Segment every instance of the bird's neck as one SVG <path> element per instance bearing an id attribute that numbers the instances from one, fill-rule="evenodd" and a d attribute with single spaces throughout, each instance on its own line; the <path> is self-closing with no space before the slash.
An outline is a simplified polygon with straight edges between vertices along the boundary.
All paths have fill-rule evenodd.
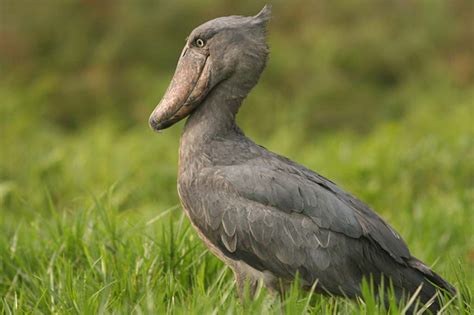
<path id="1" fill-rule="evenodd" d="M 245 88 L 244 86 L 240 86 L 230 78 L 217 85 L 189 117 L 185 125 L 182 138 L 192 138 L 193 142 L 198 142 L 205 141 L 217 137 L 223 138 L 235 132 L 240 132 L 235 121 L 236 115 L 242 102 L 249 92 L 251 87 Z"/>
<path id="2" fill-rule="evenodd" d="M 189 165 L 195 163 L 197 159 L 210 153 L 206 151 L 212 150 L 212 142 L 217 138 L 232 138 L 244 135 L 236 124 L 235 118 L 241 104 L 251 88 L 246 89 L 239 87 L 229 79 L 216 86 L 190 116 L 186 122 L 180 142 L 180 167 Z"/>

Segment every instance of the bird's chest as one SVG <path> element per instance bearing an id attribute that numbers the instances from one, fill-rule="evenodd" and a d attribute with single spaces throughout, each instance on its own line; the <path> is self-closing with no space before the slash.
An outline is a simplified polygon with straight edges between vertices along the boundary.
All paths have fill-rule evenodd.
<path id="1" fill-rule="evenodd" d="M 178 193 L 184 210 L 192 225 L 201 239 L 206 245 L 212 253 L 226 263 L 232 266 L 232 261 L 218 248 L 217 243 L 216 234 L 211 230 L 206 222 L 207 209 L 203 208 L 202 196 L 199 191 L 197 180 L 188 174 L 185 173 L 178 177 Z"/>
<path id="2" fill-rule="evenodd" d="M 178 192 L 183 207 L 192 224 L 209 247 L 211 243 L 217 246 L 221 238 L 222 215 L 230 200 L 226 202 L 225 198 L 220 198 L 221 195 L 229 190 L 228 183 L 215 166 L 222 164 L 222 156 L 217 149 L 221 146 L 211 142 L 206 145 L 198 146 L 194 143 L 190 143 L 185 139 L 181 142 L 178 178 Z"/>
<path id="3" fill-rule="evenodd" d="M 215 193 L 215 187 L 212 187 L 209 182 L 211 179 L 206 176 L 202 168 L 189 165 L 189 167 L 179 172 L 178 177 L 178 183 L 177 187 L 180 200 L 188 215 L 193 224 L 202 230 L 206 229 L 208 224 L 206 224 L 209 214 L 208 212 L 212 211 L 206 201 L 210 198 L 209 194 Z"/>
<path id="4" fill-rule="evenodd" d="M 181 203 L 187 215 L 196 229 L 202 233 L 206 234 L 205 215 L 206 207 L 203 198 L 205 198 L 204 188 L 203 185 L 200 174 L 202 172 L 203 166 L 199 161 L 194 161 L 183 164 L 180 160 L 180 165 L 178 174 L 177 187 L 178 192 Z"/>
<path id="5" fill-rule="evenodd" d="M 195 215 L 194 213 L 197 211 L 200 201 L 200 195 L 197 186 L 196 179 L 192 176 L 186 172 L 182 172 L 180 171 L 178 175 L 177 188 L 179 197 L 182 205 L 188 213 L 192 221 Z"/>
<path id="6" fill-rule="evenodd" d="M 194 224 L 200 225 L 198 222 L 201 216 L 202 209 L 203 187 L 200 179 L 202 171 L 207 167 L 212 164 L 212 160 L 209 154 L 209 145 L 199 145 L 188 136 L 181 139 L 177 184 L 178 193 L 182 204 L 191 220 Z"/>

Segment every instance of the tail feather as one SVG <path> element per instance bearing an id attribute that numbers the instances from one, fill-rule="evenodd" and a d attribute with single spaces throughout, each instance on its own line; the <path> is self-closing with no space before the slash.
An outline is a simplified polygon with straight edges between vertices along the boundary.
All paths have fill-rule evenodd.
<path id="1" fill-rule="evenodd" d="M 436 299 L 436 293 L 440 290 L 450 296 L 454 296 L 456 293 L 456 289 L 449 283 L 440 276 L 433 271 L 421 261 L 413 257 L 407 262 L 409 267 L 411 267 L 413 271 L 416 271 L 423 279 L 422 283 L 418 282 L 418 287 L 421 283 L 423 285 L 419 295 L 421 302 L 426 303 L 432 301 L 431 305 L 428 309 L 435 314 L 440 310 L 441 306 L 437 297 Z"/>
<path id="2" fill-rule="evenodd" d="M 456 290 L 454 286 L 453 286 L 433 271 L 421 261 L 413 257 L 408 262 L 409 266 L 421 272 L 425 278 L 437 287 L 452 296 L 456 295 Z"/>

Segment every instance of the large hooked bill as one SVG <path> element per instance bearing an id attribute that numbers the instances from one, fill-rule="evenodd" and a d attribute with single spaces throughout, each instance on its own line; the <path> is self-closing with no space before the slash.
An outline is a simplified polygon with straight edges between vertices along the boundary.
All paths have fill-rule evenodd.
<path id="1" fill-rule="evenodd" d="M 211 66 L 211 62 L 207 54 L 185 47 L 177 65 L 175 73 L 169 86 L 163 97 L 150 116 L 149 120 L 149 124 L 152 129 L 156 131 L 165 129 L 189 115 L 196 106 L 204 99 L 210 88 Z"/>

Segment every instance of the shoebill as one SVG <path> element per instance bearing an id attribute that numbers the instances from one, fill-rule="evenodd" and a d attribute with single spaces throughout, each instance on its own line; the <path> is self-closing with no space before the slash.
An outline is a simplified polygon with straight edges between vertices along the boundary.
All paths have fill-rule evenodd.
<path id="1" fill-rule="evenodd" d="M 233 270 L 240 296 L 247 282 L 252 295 L 260 278 L 269 289 L 280 292 L 299 274 L 303 288 L 310 288 L 316 283 L 317 292 L 354 298 L 361 294 L 362 279 L 373 279 L 376 286 L 382 281 L 392 284 L 397 298 L 414 293 L 420 285 L 419 299 L 424 303 L 432 299 L 431 311 L 439 310 L 439 302 L 433 297 L 439 289 L 454 294 L 454 288 L 422 262 L 412 255 L 400 235 L 367 205 L 329 180 L 308 168 L 270 151 L 250 140 L 237 125 L 235 119 L 242 102 L 257 82 L 266 64 L 269 50 L 266 41 L 266 26 L 271 14 L 271 7 L 265 6 L 257 15 L 249 17 L 235 16 L 216 18 L 195 28 L 188 37 L 170 84 L 162 99 L 150 116 L 149 124 L 156 132 L 167 128 L 188 116 L 180 141 L 179 158 L 178 191 L 183 207 L 194 228 L 211 251 Z"/>

